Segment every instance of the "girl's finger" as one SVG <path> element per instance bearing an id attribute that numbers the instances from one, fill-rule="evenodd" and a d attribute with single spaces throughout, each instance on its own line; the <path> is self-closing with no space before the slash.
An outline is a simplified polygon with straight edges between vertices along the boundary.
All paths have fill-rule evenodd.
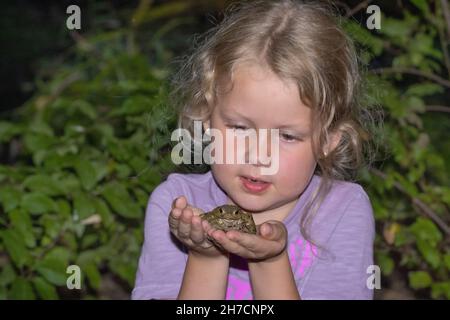
<path id="1" fill-rule="evenodd" d="M 191 224 L 190 237 L 194 244 L 200 244 L 205 240 L 204 233 L 202 226 L 202 223 L 200 218 L 196 216 L 193 216 L 192 219 Z"/>
<path id="2" fill-rule="evenodd" d="M 177 209 L 174 209 L 170 212 L 169 216 L 169 220 L 168 218 L 170 228 L 173 229 L 177 229 L 179 224 L 179 219 L 181 214 L 181 210 Z"/>
<path id="3" fill-rule="evenodd" d="M 240 233 L 235 231 L 231 231 L 227 233 L 227 237 L 233 241 L 237 244 L 240 245 L 240 249 L 235 249 L 240 251 L 240 253 L 236 253 L 242 256 L 248 258 L 263 258 L 267 256 L 271 256 L 272 254 L 280 252 L 282 249 L 284 242 L 279 240 L 268 240 L 263 238 L 263 237 L 251 234 Z"/>
<path id="4" fill-rule="evenodd" d="M 191 229 L 191 222 L 193 214 L 191 209 L 183 209 L 182 212 L 178 228 L 178 235 L 182 238 L 189 238 Z"/>
<path id="5" fill-rule="evenodd" d="M 212 227 L 208 222 L 207 220 L 202 220 L 202 225 L 205 232 L 208 233 L 208 231 L 212 229 Z"/>
<path id="6" fill-rule="evenodd" d="M 230 240 L 222 230 L 216 230 L 214 231 L 209 233 L 210 235 L 222 248 L 231 253 L 242 256 L 244 253 L 248 251 L 239 244 L 237 242 Z"/>
<path id="7" fill-rule="evenodd" d="M 185 197 L 183 196 L 179 196 L 181 197 L 176 198 L 173 203 L 172 206 L 174 208 L 178 208 L 182 210 L 182 209 L 186 208 L 187 204 L 187 201 Z"/>
<path id="8" fill-rule="evenodd" d="M 227 234 L 227 238 L 245 248 L 248 250 L 255 252 L 259 251 L 260 249 L 264 248 L 265 245 L 269 245 L 271 244 L 267 244 L 267 240 L 262 239 L 259 236 L 251 234 L 247 234 L 233 231 L 229 231 Z"/>
<path id="9" fill-rule="evenodd" d="M 283 224 L 279 222 L 275 222 L 270 221 L 263 223 L 260 228 L 260 233 L 265 239 L 278 241 L 284 237 L 286 232 L 285 228 Z"/>
<path id="10" fill-rule="evenodd" d="M 191 205 L 187 205 L 186 207 L 192 210 L 193 214 L 197 216 L 201 214 L 202 213 L 204 212 L 198 208 L 190 206 Z"/>

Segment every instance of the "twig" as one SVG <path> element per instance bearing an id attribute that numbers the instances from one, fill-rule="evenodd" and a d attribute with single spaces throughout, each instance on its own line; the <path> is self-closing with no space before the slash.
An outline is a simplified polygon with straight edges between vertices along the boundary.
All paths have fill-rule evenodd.
<path id="1" fill-rule="evenodd" d="M 373 1 L 371 0 L 367 0 L 360 3 L 353 8 L 349 11 L 346 14 L 346 18 L 348 18 L 352 16 L 365 7 L 366 7 Z"/>
<path id="2" fill-rule="evenodd" d="M 428 105 L 430 106 L 426 106 L 426 111 L 437 112 L 439 112 L 450 113 L 450 108 L 449 106 L 433 105 Z"/>
<path id="3" fill-rule="evenodd" d="M 444 58 L 444 62 L 447 70 L 448 75 L 450 78 L 450 60 L 449 53 L 447 47 L 450 40 L 450 29 L 447 30 L 447 34 L 448 36 L 446 38 L 445 31 L 445 27 L 444 27 L 439 23 L 433 22 L 436 27 L 439 33 L 439 38 L 443 53 Z M 441 8 L 443 12 L 443 17 L 445 21 L 447 16 L 448 18 L 448 7 L 446 1 L 443 0 L 441 3 Z M 435 13 L 437 17 L 439 13 L 439 9 L 437 5 L 435 9 L 436 11 Z"/>
<path id="4" fill-rule="evenodd" d="M 76 82 L 82 79 L 82 75 L 80 72 L 76 71 L 68 76 L 57 86 L 52 90 L 51 95 L 53 98 L 57 97 L 66 89 L 75 82 Z"/>
<path id="5" fill-rule="evenodd" d="M 410 196 L 400 183 L 394 181 L 393 186 L 403 193 L 411 197 L 412 203 L 422 210 L 425 214 L 435 222 L 445 233 L 448 237 L 450 234 L 450 227 L 431 209 L 423 202 L 419 199 Z M 387 179 L 387 175 L 379 170 L 371 167 L 370 172 L 383 179 Z"/>
<path id="6" fill-rule="evenodd" d="M 447 0 L 441 0 L 441 5 L 446 23 L 447 25 L 447 35 L 449 41 L 450 39 L 450 13 L 449 6 L 447 2 Z"/>
<path id="7" fill-rule="evenodd" d="M 439 27 L 438 29 L 439 33 L 439 37 L 441 45 L 443 52 L 444 58 L 444 62 L 449 76 L 450 78 L 450 62 L 449 53 L 447 47 L 447 42 L 445 38 L 444 31 Z"/>
<path id="8" fill-rule="evenodd" d="M 347 16 L 347 13 L 351 10 L 349 6 L 345 3 L 341 1 L 334 1 L 333 4 L 339 8 L 343 8 L 345 12 L 345 16 Z"/>
<path id="9" fill-rule="evenodd" d="M 449 88 L 450 88 L 450 81 L 440 77 L 434 74 L 424 72 L 416 69 L 400 68 L 377 68 L 379 69 L 374 69 L 370 71 L 377 74 L 400 73 L 405 74 L 409 74 L 423 77 L 438 83 Z"/>

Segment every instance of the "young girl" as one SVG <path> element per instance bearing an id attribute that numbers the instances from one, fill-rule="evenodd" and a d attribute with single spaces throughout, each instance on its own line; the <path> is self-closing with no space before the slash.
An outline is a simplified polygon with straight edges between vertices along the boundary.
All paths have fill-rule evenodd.
<path id="1" fill-rule="evenodd" d="M 330 10 L 321 5 L 290 0 L 278 1 L 250 1 L 237 6 L 205 39 L 180 71 L 174 95 L 181 109 L 179 126 L 193 131 L 193 120 L 201 120 L 205 130 L 216 129 L 226 135 L 225 130 L 233 130 L 234 138 L 250 129 L 279 129 L 279 167 L 274 175 L 262 175 L 262 169 L 268 165 L 261 160 L 250 164 L 213 164 L 206 174 L 172 174 L 152 192 L 146 212 L 144 241 L 132 299 L 371 299 L 374 293 L 370 288 L 368 268 L 373 264 L 374 221 L 369 198 L 360 185 L 344 181 L 351 179 L 361 163 L 363 143 L 367 134 L 362 130 L 361 109 L 358 101 L 360 80 L 357 59 L 352 43 L 339 26 Z M 216 230 L 197 215 L 225 204 L 234 204 L 251 213 L 259 230 L 256 235 L 233 231 Z"/>

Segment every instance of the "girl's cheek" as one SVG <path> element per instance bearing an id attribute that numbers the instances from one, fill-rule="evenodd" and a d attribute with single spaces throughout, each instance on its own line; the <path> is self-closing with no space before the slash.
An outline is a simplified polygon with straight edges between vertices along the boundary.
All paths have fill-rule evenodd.
<path id="1" fill-rule="evenodd" d="M 278 174 L 279 178 L 295 181 L 298 181 L 299 178 L 305 177 L 305 179 L 309 178 L 311 171 L 313 171 L 315 166 L 313 156 L 308 154 L 306 150 L 300 151 L 294 153 L 290 152 L 280 152 L 279 168 L 279 172 Z"/>

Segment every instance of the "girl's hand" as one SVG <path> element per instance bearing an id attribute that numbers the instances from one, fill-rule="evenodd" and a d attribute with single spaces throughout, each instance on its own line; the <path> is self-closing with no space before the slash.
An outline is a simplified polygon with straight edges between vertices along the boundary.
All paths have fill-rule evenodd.
<path id="1" fill-rule="evenodd" d="M 182 242 L 190 251 L 190 252 L 197 253 L 203 256 L 215 257 L 216 256 L 221 256 L 225 253 L 222 252 L 207 239 L 206 231 L 211 228 L 207 221 L 203 221 L 198 215 L 204 212 L 201 209 L 189 206 L 184 195 L 174 200 L 171 211 L 169 215 L 169 222 L 170 230 L 174 236 Z"/>
<path id="2" fill-rule="evenodd" d="M 282 222 L 271 220 L 257 226 L 258 231 L 257 235 L 249 234 L 233 230 L 225 233 L 224 231 L 215 229 L 211 227 L 207 230 L 208 235 L 224 249 L 229 252 L 250 260 L 267 260 L 278 257 L 285 249 L 287 241 L 287 230 Z"/>

